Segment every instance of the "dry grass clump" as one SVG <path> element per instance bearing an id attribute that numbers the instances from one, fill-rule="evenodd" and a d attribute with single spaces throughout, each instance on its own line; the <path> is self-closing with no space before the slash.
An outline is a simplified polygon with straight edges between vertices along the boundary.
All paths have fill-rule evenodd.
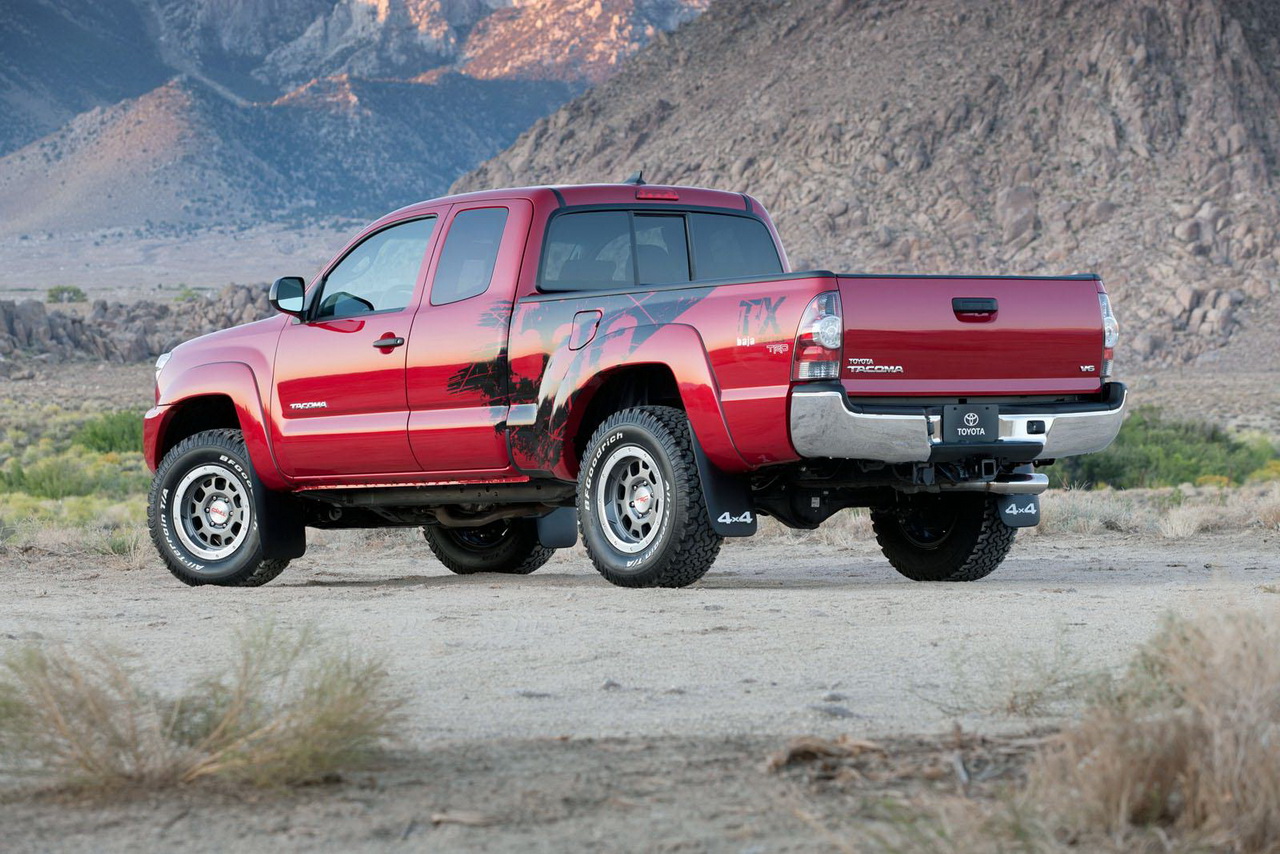
<path id="1" fill-rule="evenodd" d="M 1080 697 L 1088 693 L 1102 676 L 1069 641 L 1065 632 L 1060 629 L 1049 647 L 1010 649 L 994 654 L 966 649 L 958 651 L 951 661 L 955 679 L 946 699 L 921 697 L 946 713 L 959 715 L 977 714 L 1032 718 L 1052 717 L 1068 712 L 1077 705 Z"/>
<path id="2" fill-rule="evenodd" d="M 1262 527 L 1273 530 L 1280 530 L 1280 484 L 1272 487 L 1259 498 L 1253 509 L 1253 521 Z"/>
<path id="3" fill-rule="evenodd" d="M 840 511 L 824 522 L 819 528 L 812 530 L 791 529 L 772 517 L 760 517 L 759 534 L 767 538 L 779 538 L 796 543 L 824 545 L 844 549 L 870 545 L 874 547 L 876 543 L 868 509 L 863 508 L 853 508 Z"/>
<path id="4" fill-rule="evenodd" d="M 1082 840 L 1100 833 L 1117 840 L 1147 832 L 1174 833 L 1185 842 L 1218 851 L 1269 852 L 1280 850 L 1280 647 L 1280 623 L 1271 615 L 1241 612 L 1191 620 L 1171 618 L 1137 656 L 1124 679 L 1091 706 L 1078 724 L 1065 731 L 1031 767 L 1029 792 L 1036 803 L 1071 837 Z"/>
<path id="5" fill-rule="evenodd" d="M 1171 539 L 1184 539 L 1201 533 L 1222 530 L 1228 527 L 1229 517 L 1222 507 L 1199 505 L 1187 505 L 1173 508 L 1160 518 L 1157 524 L 1157 529 L 1161 536 Z"/>
<path id="6" fill-rule="evenodd" d="M 1149 514 L 1143 504 L 1130 494 L 1110 489 L 1089 490 L 1077 489 L 1053 490 L 1042 497 L 1042 520 L 1039 526 L 1024 530 L 1039 535 L 1060 533 L 1081 534 L 1096 534 L 1104 532 L 1130 532 L 1140 530 L 1149 524 Z"/>
<path id="7" fill-rule="evenodd" d="M 271 787 L 320 779 L 368 759 L 393 734 L 403 700 L 391 690 L 388 674 L 377 661 L 322 641 L 308 630 L 289 638 L 269 625 L 244 633 L 233 662 L 174 696 L 164 696 L 118 651 L 99 645 L 77 653 L 62 647 L 29 646 L 7 657 L 0 668 L 0 759 L 6 772 L 32 775 L 75 786 L 106 788 L 123 784 L 165 786 L 216 777 Z"/>

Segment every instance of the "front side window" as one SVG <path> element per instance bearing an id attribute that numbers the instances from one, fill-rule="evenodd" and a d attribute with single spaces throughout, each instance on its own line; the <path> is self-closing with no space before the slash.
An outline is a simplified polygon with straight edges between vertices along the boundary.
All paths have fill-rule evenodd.
<path id="1" fill-rule="evenodd" d="M 482 208 L 462 211 L 455 215 L 446 237 L 432 285 L 431 304 L 440 305 L 456 302 L 482 294 L 488 289 L 492 278 L 508 216 L 508 208 Z"/>
<path id="2" fill-rule="evenodd" d="M 332 319 L 376 312 L 399 310 L 407 307 L 412 299 L 420 270 L 436 221 L 433 217 L 398 224 L 378 232 L 357 246 L 332 269 L 323 283 L 320 298 L 312 319 Z"/>

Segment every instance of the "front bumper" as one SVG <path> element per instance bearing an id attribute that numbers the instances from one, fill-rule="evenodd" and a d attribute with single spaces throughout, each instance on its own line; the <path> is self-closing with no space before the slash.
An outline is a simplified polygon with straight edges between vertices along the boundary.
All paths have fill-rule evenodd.
<path id="1" fill-rule="evenodd" d="M 850 403 L 841 387 L 834 385 L 800 387 L 791 392 L 790 433 L 793 445 L 801 457 L 874 460 L 895 463 L 953 460 L 965 457 L 986 457 L 1020 462 L 1080 455 L 1103 450 L 1114 440 L 1121 426 L 1128 391 L 1122 383 L 1107 383 L 1100 402 L 1021 405 L 1014 403 L 1000 404 L 998 442 L 979 445 L 941 443 L 941 406 L 858 406 Z M 1044 432 L 1029 433 L 1031 425 Z"/>

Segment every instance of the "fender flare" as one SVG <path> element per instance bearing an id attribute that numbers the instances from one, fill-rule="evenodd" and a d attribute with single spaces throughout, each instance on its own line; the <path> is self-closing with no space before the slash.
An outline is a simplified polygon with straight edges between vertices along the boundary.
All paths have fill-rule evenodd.
<path id="1" fill-rule="evenodd" d="M 185 402 L 198 397 L 215 396 L 228 397 L 232 402 L 255 473 L 267 490 L 286 490 L 291 486 L 277 467 L 267 430 L 265 409 L 262 403 L 257 380 L 251 367 L 243 362 L 214 362 L 191 367 L 178 376 L 166 382 L 162 398 L 157 402 L 157 408 L 165 407 L 166 413 L 158 428 L 154 447 L 159 448 L 163 445 L 164 434 L 174 413 Z"/>
<path id="2" fill-rule="evenodd" d="M 192 367 L 167 384 L 163 397 L 153 412 L 161 411 L 151 447 L 157 449 L 163 446 L 164 434 L 174 415 L 185 401 L 208 396 L 227 397 L 232 401 L 250 459 L 254 508 L 257 519 L 263 557 L 267 559 L 289 559 L 302 556 L 306 548 L 304 518 L 297 500 L 287 492 L 289 485 L 276 466 L 266 427 L 265 414 L 254 372 L 249 365 L 239 362 L 215 362 Z"/>

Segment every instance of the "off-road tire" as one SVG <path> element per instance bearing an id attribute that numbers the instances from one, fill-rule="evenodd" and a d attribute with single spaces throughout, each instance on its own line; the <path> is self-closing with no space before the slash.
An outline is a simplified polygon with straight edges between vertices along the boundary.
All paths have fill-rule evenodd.
<path id="1" fill-rule="evenodd" d="M 476 528 L 449 528 L 437 525 L 423 527 L 424 538 L 435 557 L 452 572 L 462 575 L 489 573 L 527 575 L 542 567 L 554 555 L 555 549 L 540 546 L 535 521 L 530 519 L 511 519 Z"/>
<path id="2" fill-rule="evenodd" d="M 952 493 L 942 495 L 924 494 L 900 497 L 897 504 L 871 509 L 871 521 L 881 550 L 897 571 L 907 578 L 918 581 L 974 581 L 989 575 L 1001 564 L 1015 541 L 1016 529 L 1008 526 L 1001 520 L 995 497 L 972 493 Z"/>
<path id="3" fill-rule="evenodd" d="M 671 407 L 645 406 L 620 411 L 608 417 L 592 435 L 582 459 L 577 499 L 580 530 L 585 547 L 596 569 L 611 583 L 625 587 L 685 587 L 699 580 L 716 560 L 723 540 L 714 530 L 707 513 L 687 419 L 683 412 Z M 630 481 L 650 523 L 628 530 L 634 518 L 618 519 L 619 508 L 628 504 L 620 478 L 633 469 L 637 473 Z M 600 492 L 610 489 L 610 483 L 615 484 L 607 497 Z M 645 483 L 657 489 L 645 493 Z M 628 503 L 633 512 L 638 502 Z"/>
<path id="4" fill-rule="evenodd" d="M 183 583 L 193 586 L 208 585 L 249 587 L 264 585 L 280 574 L 289 564 L 289 559 L 264 559 L 253 493 L 252 465 L 240 430 L 222 429 L 200 432 L 181 441 L 166 454 L 154 476 L 148 498 L 148 523 L 153 543 L 170 571 Z M 215 512 L 219 519 L 225 511 L 229 524 L 225 536 L 217 534 L 208 539 L 210 513 Z M 201 503 L 208 505 L 202 510 L 194 506 Z M 180 510 L 177 506 L 180 501 L 186 506 Z M 207 554 L 198 553 L 202 546 Z"/>

